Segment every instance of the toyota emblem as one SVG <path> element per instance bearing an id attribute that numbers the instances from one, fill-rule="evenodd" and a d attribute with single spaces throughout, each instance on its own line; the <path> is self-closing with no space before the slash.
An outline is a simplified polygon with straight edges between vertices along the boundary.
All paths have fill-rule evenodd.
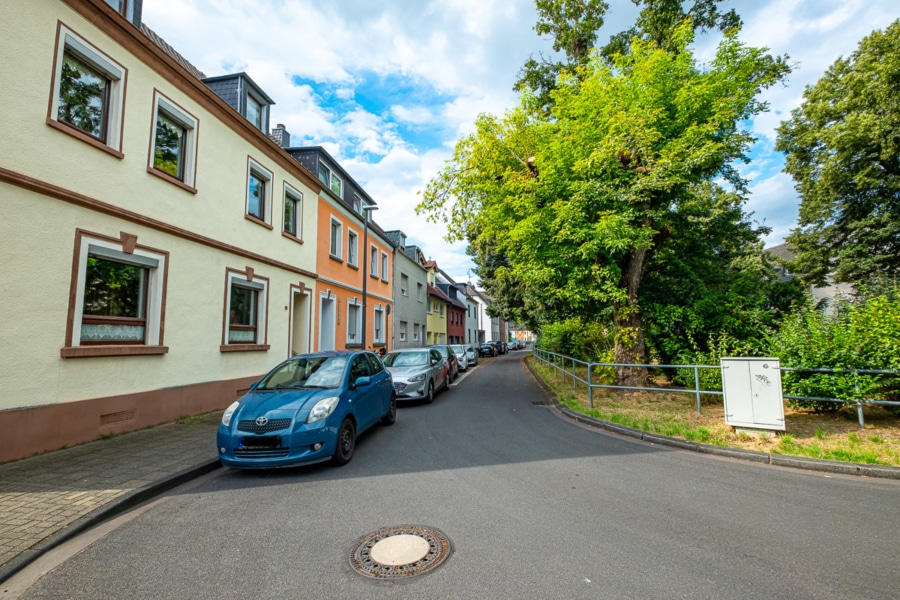
<path id="1" fill-rule="evenodd" d="M 260 416 L 255 421 L 258 426 L 265 426 L 268 422 L 268 418 L 264 416 Z"/>

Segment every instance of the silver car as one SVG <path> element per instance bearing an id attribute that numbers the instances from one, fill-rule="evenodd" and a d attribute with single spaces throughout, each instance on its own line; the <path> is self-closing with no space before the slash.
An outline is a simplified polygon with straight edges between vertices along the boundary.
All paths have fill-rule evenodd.
<path id="1" fill-rule="evenodd" d="M 463 345 L 450 345 L 457 357 L 460 371 L 467 371 L 470 365 L 474 364 L 470 357 L 471 356 L 467 350 L 467 346 Z"/>
<path id="2" fill-rule="evenodd" d="M 428 403 L 432 403 L 436 390 L 448 388 L 447 369 L 443 356 L 437 350 L 430 348 L 416 348 L 391 351 L 384 357 L 383 363 L 392 376 L 395 390 L 398 399 L 423 399 Z"/>

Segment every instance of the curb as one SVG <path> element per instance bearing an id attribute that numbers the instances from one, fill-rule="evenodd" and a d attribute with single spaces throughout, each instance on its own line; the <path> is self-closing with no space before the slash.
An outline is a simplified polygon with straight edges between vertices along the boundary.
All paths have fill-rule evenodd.
<path id="1" fill-rule="evenodd" d="M 861 464 L 791 456 L 698 443 L 645 432 L 591 417 L 573 410 L 559 402 L 554 392 L 533 369 L 526 356 L 521 359 L 524 364 L 555 408 L 565 416 L 577 422 L 645 442 L 673 447 L 685 450 L 766 464 L 839 474 L 881 478 L 900 480 L 900 467 Z"/>
<path id="2" fill-rule="evenodd" d="M 47 552 L 92 527 L 132 508 L 175 487 L 222 467 L 218 457 L 202 463 L 130 492 L 96 509 L 36 544 L 35 546 L 0 566 L 0 583 L 4 582 Z"/>

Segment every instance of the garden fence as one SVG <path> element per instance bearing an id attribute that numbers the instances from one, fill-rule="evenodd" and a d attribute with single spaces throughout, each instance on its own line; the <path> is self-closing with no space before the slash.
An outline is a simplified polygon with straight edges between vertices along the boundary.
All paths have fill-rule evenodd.
<path id="1" fill-rule="evenodd" d="M 607 389 L 694 394 L 696 401 L 696 411 L 701 414 L 701 395 L 711 395 L 724 396 L 721 390 L 700 389 L 700 369 L 717 370 L 721 381 L 721 367 L 712 365 L 677 365 L 612 363 L 588 362 L 534 347 L 532 353 L 535 359 L 553 368 L 563 379 L 572 378 L 573 390 L 577 390 L 579 382 L 587 387 L 589 406 L 594 407 L 593 394 L 594 388 Z M 694 388 L 652 387 L 638 387 L 599 383 L 595 381 L 595 371 L 600 368 L 630 367 L 637 368 L 689 370 L 693 371 Z M 860 428 L 865 429 L 863 409 L 863 405 L 881 405 L 900 406 L 900 401 L 857 398 L 835 398 L 789 395 L 783 395 L 783 399 L 787 399 L 848 404 L 855 404 Z M 872 374 L 885 375 L 900 375 L 900 371 L 856 369 L 826 369 L 795 367 L 780 367 L 781 371 L 824 373 L 839 375 L 851 374 L 855 377 Z"/>

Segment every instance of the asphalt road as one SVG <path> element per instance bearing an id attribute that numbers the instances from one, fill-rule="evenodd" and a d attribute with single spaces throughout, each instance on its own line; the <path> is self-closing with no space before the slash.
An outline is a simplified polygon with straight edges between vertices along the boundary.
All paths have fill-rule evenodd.
<path id="1" fill-rule="evenodd" d="M 178 490 L 65 561 L 26 592 L 22 598 L 342 598 L 491 599 L 664 598 L 765 599 L 900 598 L 900 559 L 898 555 L 900 487 L 897 482 L 801 471 L 702 455 L 622 438 L 574 424 L 543 403 L 545 398 L 520 361 L 523 354 L 511 353 L 480 366 L 430 405 L 401 405 L 396 426 L 376 428 L 360 439 L 353 462 L 342 468 L 319 466 L 269 472 L 220 471 Z M 420 524 L 443 532 L 454 546 L 449 560 L 430 573 L 399 582 L 372 581 L 349 568 L 349 552 L 361 538 L 383 527 Z"/>

